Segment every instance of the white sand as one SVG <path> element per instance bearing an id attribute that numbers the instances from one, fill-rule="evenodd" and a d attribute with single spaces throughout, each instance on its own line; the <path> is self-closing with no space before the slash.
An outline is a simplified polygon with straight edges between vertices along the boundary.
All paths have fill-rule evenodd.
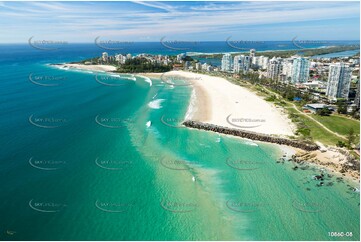
<path id="1" fill-rule="evenodd" d="M 111 65 L 93 65 L 75 64 L 63 64 L 61 65 L 56 65 L 60 68 L 70 68 L 82 70 L 96 71 L 100 71 L 111 72 L 116 70 L 116 67 Z"/>
<path id="2" fill-rule="evenodd" d="M 169 75 L 179 75 L 183 77 L 188 81 L 192 82 L 194 87 L 195 95 L 192 95 L 197 101 L 192 100 L 187 113 L 187 119 L 228 127 L 234 128 L 266 134 L 270 134 L 284 136 L 288 136 L 293 135 L 291 123 L 281 111 L 257 95 L 242 87 L 231 83 L 223 78 L 181 71 L 173 71 L 166 74 Z"/>

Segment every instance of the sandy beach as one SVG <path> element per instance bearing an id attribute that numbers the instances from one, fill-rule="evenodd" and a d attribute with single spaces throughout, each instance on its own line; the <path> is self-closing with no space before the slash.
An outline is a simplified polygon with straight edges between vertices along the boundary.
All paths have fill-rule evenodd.
<path id="1" fill-rule="evenodd" d="M 283 136 L 293 136 L 292 125 L 289 119 L 271 104 L 267 102 L 257 95 L 242 87 L 234 84 L 228 81 L 223 78 L 181 71 L 172 71 L 165 74 L 168 76 L 174 75 L 183 77 L 193 85 L 194 92 L 186 118 L 193 120 L 227 127 L 240 129 L 259 133 Z"/>
<path id="2" fill-rule="evenodd" d="M 252 92 L 240 86 L 238 86 L 222 78 L 182 71 L 173 71 L 166 74 L 167 75 L 181 76 L 192 84 L 193 91 L 188 110 L 185 119 L 192 120 L 233 128 L 260 133 L 281 136 L 292 136 L 293 132 L 294 126 L 282 110 L 277 108 Z M 294 155 L 307 157 L 307 161 L 316 165 L 327 168 L 331 172 L 337 173 L 341 176 L 345 176 L 350 179 L 356 181 L 360 179 L 359 172 L 348 170 L 341 173 L 342 166 L 347 160 L 346 156 L 331 147 L 323 150 L 308 152 L 293 147 L 281 145 L 281 149 L 288 157 Z"/>
<path id="3" fill-rule="evenodd" d="M 75 69 L 93 71 L 99 71 L 108 72 L 112 72 L 116 70 L 116 67 L 111 65 L 93 65 L 75 64 L 58 64 L 57 67 L 67 69 Z"/>

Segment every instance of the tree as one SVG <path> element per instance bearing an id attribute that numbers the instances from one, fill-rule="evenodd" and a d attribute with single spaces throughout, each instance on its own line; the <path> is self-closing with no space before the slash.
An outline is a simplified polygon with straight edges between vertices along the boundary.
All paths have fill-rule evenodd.
<path id="1" fill-rule="evenodd" d="M 353 142 L 354 144 L 355 138 L 356 138 L 355 133 L 353 128 L 351 128 L 348 133 L 347 136 L 347 146 L 350 150 L 352 147 Z"/>
<path id="2" fill-rule="evenodd" d="M 316 114 L 320 115 L 321 116 L 329 116 L 331 114 L 331 110 L 330 112 L 329 108 L 325 107 L 320 110 L 317 110 Z"/>
<path id="3" fill-rule="evenodd" d="M 346 146 L 345 142 L 339 140 L 336 145 L 338 147 L 342 148 Z"/>
<path id="4" fill-rule="evenodd" d="M 347 104 L 343 104 L 341 103 L 337 105 L 338 107 L 337 112 L 341 114 L 347 114 Z"/>
<path id="5" fill-rule="evenodd" d="M 338 108 L 337 107 L 337 112 L 341 114 L 347 114 L 347 103 L 345 99 L 338 99 L 336 103 Z"/>

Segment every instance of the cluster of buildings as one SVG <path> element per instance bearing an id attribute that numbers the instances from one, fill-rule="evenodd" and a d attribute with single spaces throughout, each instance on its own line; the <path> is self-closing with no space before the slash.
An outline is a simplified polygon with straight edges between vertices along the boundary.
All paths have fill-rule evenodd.
<path id="1" fill-rule="evenodd" d="M 264 56 L 255 56 L 256 51 L 251 48 L 249 55 L 237 55 L 233 57 L 231 54 L 227 53 L 223 55 L 221 63 L 221 71 L 238 74 L 245 74 L 250 71 L 258 73 L 260 78 L 267 78 L 278 82 L 289 83 L 301 88 L 313 90 L 317 90 L 315 96 L 319 96 L 319 93 L 324 93 L 329 101 L 333 102 L 340 98 L 348 100 L 351 81 L 354 78 L 359 78 L 356 76 L 352 76 L 352 73 L 355 68 L 359 68 L 359 59 L 349 59 L 346 63 L 342 60 L 336 63 L 332 63 L 330 58 L 328 61 L 324 59 L 320 60 L 316 59 L 315 60 L 298 56 L 294 56 L 287 58 L 274 57 L 270 59 Z M 312 70 L 312 77 L 310 74 Z"/>
<path id="2" fill-rule="evenodd" d="M 260 78 L 267 78 L 282 83 L 288 83 L 308 92 L 317 100 L 321 97 L 320 94 L 324 94 L 329 102 L 333 102 L 340 98 L 347 100 L 349 96 L 351 80 L 359 78 L 358 76 L 353 76 L 352 72 L 358 68 L 360 63 L 359 59 L 353 58 L 345 58 L 347 59 L 338 58 L 336 63 L 333 63 L 334 60 L 325 58 L 319 59 L 311 59 L 298 56 L 294 56 L 287 58 L 276 57 L 270 58 L 266 56 L 256 56 L 256 49 L 251 49 L 248 55 L 242 54 L 233 56 L 229 53 L 224 54 L 221 60 L 221 66 L 218 67 L 205 63 L 191 61 L 184 53 L 175 56 L 161 55 L 140 54 L 135 56 L 128 54 L 124 55 L 120 54 L 113 56 L 109 56 L 107 52 L 102 53 L 102 57 L 99 58 L 99 62 L 116 62 L 123 65 L 128 59 L 139 58 L 143 58 L 147 59 L 152 63 L 166 65 L 172 65 L 174 69 L 180 69 L 213 72 L 219 71 L 236 74 L 257 73 Z M 359 109 L 359 99 L 360 89 L 358 84 L 355 100 L 356 105 Z"/>
<path id="3" fill-rule="evenodd" d="M 103 51 L 102 56 L 99 61 L 102 62 L 116 62 L 119 64 L 123 64 L 128 60 L 135 58 L 144 58 L 148 60 L 152 63 L 162 64 L 163 65 L 167 65 L 173 63 L 173 60 L 167 55 L 160 55 L 140 54 L 133 56 L 130 54 L 122 55 L 124 54 L 117 54 L 113 56 L 109 56 L 107 52 L 104 52 Z"/>

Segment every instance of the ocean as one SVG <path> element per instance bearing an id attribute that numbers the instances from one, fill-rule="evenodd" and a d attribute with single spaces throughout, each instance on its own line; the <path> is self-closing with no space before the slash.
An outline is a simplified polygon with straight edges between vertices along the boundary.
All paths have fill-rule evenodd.
<path id="1" fill-rule="evenodd" d="M 360 240 L 359 193 L 353 189 L 359 185 L 331 173 L 327 175 L 324 186 L 318 186 L 319 182 L 311 178 L 321 172 L 320 168 L 310 165 L 294 171 L 292 162 L 278 162 L 283 153 L 279 146 L 235 138 L 208 132 L 188 129 L 180 125 L 187 111 L 192 90 L 190 86 L 171 86 L 159 80 L 135 76 L 135 81 L 128 75 L 123 75 L 123 85 L 102 85 L 97 78 L 108 74 L 86 71 L 62 70 L 48 64 L 76 61 L 101 55 L 104 50 L 93 44 L 69 44 L 57 50 L 47 51 L 34 48 L 29 45 L 0 45 L 0 138 L 0 240 Z M 135 43 L 129 49 L 108 51 L 109 54 L 124 53 L 178 54 L 185 51 L 166 48 L 159 43 Z M 198 46 L 191 51 L 198 52 L 222 52 L 231 51 L 229 46 L 221 41 Z M 277 42 L 270 43 L 262 50 L 288 48 Z M 343 232 L 342 237 L 331 232 Z"/>

